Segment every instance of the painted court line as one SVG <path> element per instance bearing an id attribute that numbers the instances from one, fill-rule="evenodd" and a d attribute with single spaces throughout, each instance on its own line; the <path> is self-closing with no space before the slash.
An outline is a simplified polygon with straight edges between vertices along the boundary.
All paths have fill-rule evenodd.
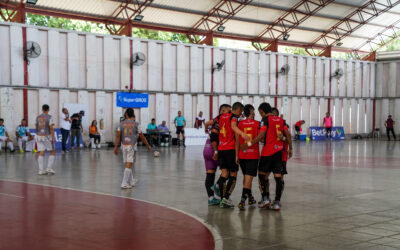
<path id="1" fill-rule="evenodd" d="M 15 180 L 3 179 L 0 178 L 0 181 L 5 181 L 19 183 L 24 183 L 32 185 L 42 186 L 68 190 L 97 194 L 102 195 L 115 197 L 139 201 L 159 206 L 179 212 L 193 218 L 205 226 L 211 233 L 214 239 L 214 242 L 215 250 L 222 250 L 223 248 L 223 242 L 222 237 L 216 229 L 210 224 L 201 218 L 197 216 L 176 208 L 168 206 L 164 204 L 159 203 L 150 201 L 128 197 L 116 195 L 109 194 L 100 192 L 96 192 L 76 189 L 74 188 L 61 187 L 50 185 L 44 184 L 40 184 Z M 23 198 L 25 197 L 18 196 L 16 197 Z"/>
<path id="2" fill-rule="evenodd" d="M 16 198 L 24 199 L 24 197 L 10 194 L 5 193 L 1 193 L 0 191 L 0 195 L 5 196 Z"/>

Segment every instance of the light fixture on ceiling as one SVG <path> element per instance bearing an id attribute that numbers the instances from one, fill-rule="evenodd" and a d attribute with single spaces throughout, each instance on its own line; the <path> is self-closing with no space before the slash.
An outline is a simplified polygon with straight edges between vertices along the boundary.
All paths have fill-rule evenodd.
<path id="1" fill-rule="evenodd" d="M 340 42 L 340 41 L 335 45 L 339 46 L 339 47 L 343 45 L 343 42 Z"/>
<path id="2" fill-rule="evenodd" d="M 29 5 L 35 5 L 36 4 L 38 0 L 28 0 L 25 2 Z"/>
<path id="3" fill-rule="evenodd" d="M 134 20 L 137 21 L 141 22 L 143 20 L 144 16 L 140 14 L 136 15 L 134 18 Z"/>
<path id="4" fill-rule="evenodd" d="M 290 35 L 288 33 L 284 33 L 283 40 L 286 41 L 289 39 Z"/>
<path id="5" fill-rule="evenodd" d="M 225 27 L 221 25 L 221 27 L 220 25 L 217 29 L 217 31 L 222 32 L 224 31 Z"/>

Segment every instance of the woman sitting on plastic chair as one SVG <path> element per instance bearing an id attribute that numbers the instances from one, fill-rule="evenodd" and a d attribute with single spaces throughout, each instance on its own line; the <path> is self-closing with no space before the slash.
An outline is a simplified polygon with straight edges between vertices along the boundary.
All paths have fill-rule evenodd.
<path id="1" fill-rule="evenodd" d="M 97 126 L 97 121 L 95 120 L 93 120 L 91 126 L 89 128 L 89 133 L 90 141 L 92 149 L 100 148 L 101 147 L 100 143 L 101 137 L 98 131 Z"/>

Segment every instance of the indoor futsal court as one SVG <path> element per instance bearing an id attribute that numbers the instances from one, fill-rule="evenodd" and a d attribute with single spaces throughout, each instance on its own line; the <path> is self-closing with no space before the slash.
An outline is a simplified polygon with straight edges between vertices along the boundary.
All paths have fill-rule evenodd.
<path id="1" fill-rule="evenodd" d="M 400 0 L 87 0 L 0 0 L 0 250 L 79 250 L 94 249 L 205 250 L 378 249 L 400 249 L 400 74 Z"/>

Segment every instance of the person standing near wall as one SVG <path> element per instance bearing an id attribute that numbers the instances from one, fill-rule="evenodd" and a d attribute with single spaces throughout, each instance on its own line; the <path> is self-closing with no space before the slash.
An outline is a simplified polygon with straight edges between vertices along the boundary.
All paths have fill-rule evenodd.
<path id="1" fill-rule="evenodd" d="M 67 152 L 66 145 L 69 136 L 71 125 L 71 121 L 69 115 L 68 109 L 67 108 L 63 108 L 60 117 L 60 129 L 62 137 L 62 149 L 63 153 Z"/>
<path id="2" fill-rule="evenodd" d="M 332 117 L 331 117 L 329 112 L 327 112 L 326 115 L 323 120 L 323 124 L 325 127 L 326 134 L 326 138 L 328 138 L 328 133 L 330 137 L 332 140 Z"/>
<path id="3" fill-rule="evenodd" d="M 74 148 L 75 140 L 76 139 L 77 148 L 80 149 L 80 140 L 82 129 L 82 118 L 84 115 L 84 111 L 80 111 L 79 113 L 76 113 L 71 116 L 71 149 L 73 149 Z"/>
<path id="4" fill-rule="evenodd" d="M 389 142 L 390 140 L 390 132 L 391 132 L 394 138 L 395 141 L 396 139 L 396 138 L 394 130 L 395 120 L 394 122 L 391 115 L 389 115 L 387 121 L 386 119 L 384 126 L 385 124 L 388 140 Z"/>
<path id="5" fill-rule="evenodd" d="M 181 111 L 178 111 L 178 116 L 176 116 L 174 120 L 174 124 L 177 130 L 176 133 L 177 133 L 178 141 L 178 146 L 180 146 L 182 141 L 182 144 L 185 148 L 184 130 L 184 129 L 186 126 L 186 120 L 184 116 L 183 117 Z M 182 136 L 182 139 L 180 139 L 181 137 L 179 136 Z"/>

